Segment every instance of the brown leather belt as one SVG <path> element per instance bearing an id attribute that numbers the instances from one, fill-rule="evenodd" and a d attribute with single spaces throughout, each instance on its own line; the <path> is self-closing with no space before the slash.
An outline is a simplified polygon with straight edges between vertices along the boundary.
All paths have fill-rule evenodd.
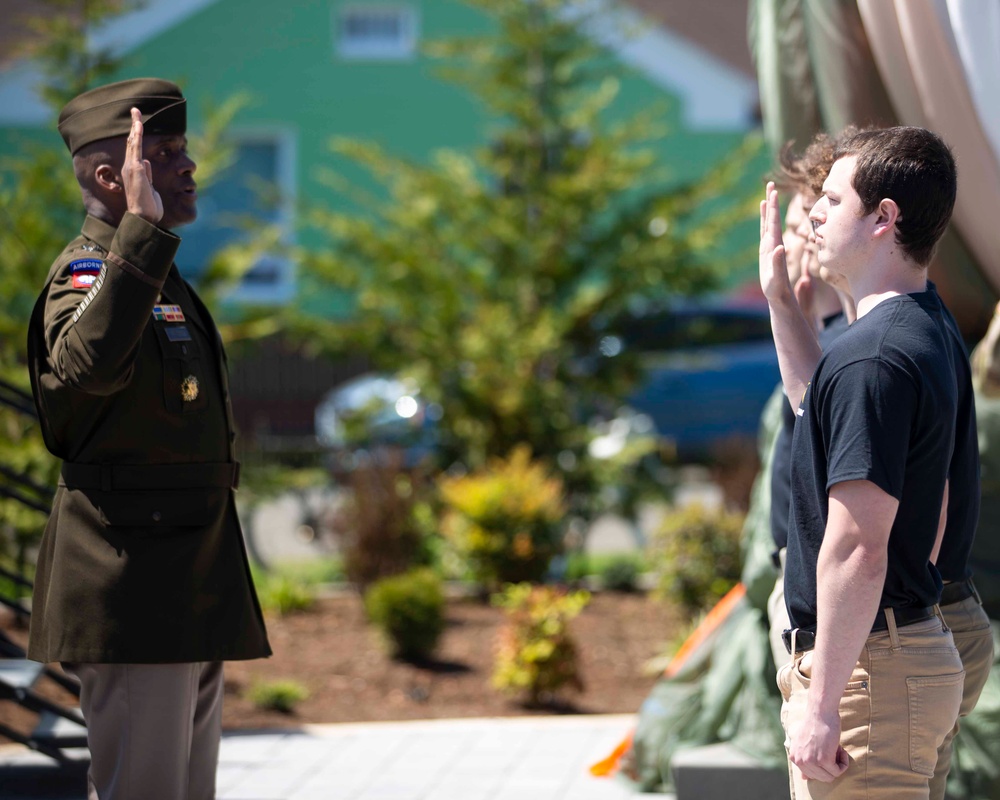
<path id="1" fill-rule="evenodd" d="M 940 602 L 940 606 L 945 606 L 958 603 L 970 597 L 975 597 L 981 606 L 981 600 L 973 582 L 971 578 L 963 581 L 958 581 L 945 584 L 942 590 Z"/>
<path id="2" fill-rule="evenodd" d="M 893 608 L 893 615 L 897 627 L 902 627 L 924 621 L 937 615 L 933 607 L 918 608 L 914 607 L 903 607 L 901 608 Z M 814 649 L 816 632 L 804 629 L 796 629 L 795 634 L 795 646 L 796 652 L 804 652 Z M 872 634 L 888 629 L 888 625 L 884 609 L 880 608 L 871 629 Z M 792 630 L 785 630 L 782 634 L 782 640 L 787 650 L 791 655 L 791 638 Z"/>
<path id="3" fill-rule="evenodd" d="M 109 464 L 84 464 L 64 462 L 61 469 L 60 485 L 73 489 L 87 489 L 105 491 L 134 491 L 227 488 L 237 489 L 239 485 L 240 462 L 139 465 Z"/>

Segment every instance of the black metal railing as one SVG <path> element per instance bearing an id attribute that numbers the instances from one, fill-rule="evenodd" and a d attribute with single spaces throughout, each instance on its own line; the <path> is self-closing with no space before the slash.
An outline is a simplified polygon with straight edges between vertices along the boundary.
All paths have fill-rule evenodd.
<path id="1" fill-rule="evenodd" d="M 32 396 L 18 387 L 0 378 L 0 404 L 4 405 L 21 414 L 37 419 L 37 415 Z"/>
<path id="2" fill-rule="evenodd" d="M 37 481 L 29 474 L 6 463 L 0 463 L 0 498 L 6 498 L 44 515 L 49 515 L 54 492 L 52 488 Z M 0 379 L 0 405 L 22 416 L 38 419 L 31 395 L 5 380 Z M 25 575 L 23 547 L 18 555 L 15 569 L 0 567 L 0 579 L 4 579 L 9 585 L 30 591 L 33 583 Z M 17 597 L 9 597 L 0 591 L 0 603 L 9 607 L 20 617 L 25 618 L 30 614 Z"/>

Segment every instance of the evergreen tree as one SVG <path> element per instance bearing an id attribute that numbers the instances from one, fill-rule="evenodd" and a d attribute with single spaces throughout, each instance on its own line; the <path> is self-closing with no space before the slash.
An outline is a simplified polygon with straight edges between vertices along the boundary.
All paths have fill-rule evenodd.
<path id="1" fill-rule="evenodd" d="M 31 415 L 30 387 L 25 366 L 27 329 L 31 311 L 47 270 L 81 220 L 81 198 L 66 152 L 26 143 L 23 152 L 0 163 L 0 411 L 0 560 L 11 559 L 19 573 L 25 570 L 28 548 L 40 535 L 46 516 L 39 509 L 14 498 L 21 497 L 43 506 L 48 487 L 55 487 L 58 463 L 46 452 L 37 423 Z M 122 64 L 109 50 L 94 51 L 87 46 L 88 35 L 96 26 L 136 5 L 119 0 L 76 2 L 68 0 L 45 0 L 34 13 L 19 20 L 26 31 L 19 55 L 34 58 L 44 76 L 39 91 L 52 112 L 52 128 L 59 109 L 73 96 L 103 81 Z"/>
<path id="2" fill-rule="evenodd" d="M 727 163 L 699 184 L 670 187 L 647 145 L 664 131 L 654 115 L 645 114 L 612 125 L 608 112 L 620 85 L 609 57 L 580 32 L 593 3 L 570 0 L 464 0 L 494 19 L 495 33 L 436 44 L 431 52 L 445 60 L 447 76 L 464 84 L 491 112 L 492 128 L 487 142 L 473 152 L 440 151 L 429 164 L 412 163 L 367 142 L 341 141 L 336 149 L 375 177 L 384 193 L 360 210 L 314 209 L 309 221 L 324 235 L 324 244 L 303 256 L 309 279 L 350 293 L 357 309 L 349 320 L 293 322 L 314 346 L 335 353 L 363 351 L 379 369 L 412 377 L 428 401 L 441 405 L 446 457 L 473 469 L 523 443 L 561 472 L 580 497 L 592 492 L 599 466 L 587 455 L 588 421 L 597 410 L 613 410 L 639 378 L 636 364 L 627 353 L 617 358 L 596 358 L 603 325 L 619 316 L 633 299 L 695 293 L 716 285 L 707 247 L 725 225 L 733 163 Z M 720 205 L 710 218 L 701 211 L 710 200 Z"/>
<path id="3" fill-rule="evenodd" d="M 20 152 L 0 162 L 0 391 L 0 561 L 13 559 L 18 570 L 24 572 L 28 550 L 40 535 L 46 516 L 38 509 L 58 478 L 57 462 L 46 450 L 33 412 L 26 362 L 26 342 L 29 317 L 49 267 L 82 222 L 81 197 L 69 157 L 61 147 L 57 151 L 37 143 L 25 143 Z M 110 20 L 142 4 L 125 0 L 45 0 L 33 14 L 20 20 L 26 32 L 20 54 L 39 66 L 44 79 L 39 91 L 51 111 L 50 129 L 54 131 L 59 110 L 71 97 L 110 80 L 121 69 L 124 59 L 105 49 L 90 48 L 87 34 Z M 224 143 L 226 126 L 247 99 L 236 96 L 218 105 L 208 117 L 201 136 L 192 136 L 191 149 L 211 154 L 211 158 L 199 165 L 199 183 L 203 186 L 231 161 L 233 150 Z M 213 279 L 238 280 L 239 267 L 213 272 Z M 30 506 L 17 498 L 33 501 Z"/>

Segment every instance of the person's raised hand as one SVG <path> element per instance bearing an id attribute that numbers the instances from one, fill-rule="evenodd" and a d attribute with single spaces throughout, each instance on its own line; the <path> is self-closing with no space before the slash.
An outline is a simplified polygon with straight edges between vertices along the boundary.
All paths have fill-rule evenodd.
<path id="1" fill-rule="evenodd" d="M 148 160 L 143 159 L 143 125 L 140 111 L 136 108 L 131 108 L 132 126 L 127 140 L 125 159 L 122 169 L 122 177 L 128 211 L 154 224 L 158 223 L 163 214 L 162 198 L 153 186 L 151 165 Z"/>
<path id="2" fill-rule="evenodd" d="M 790 284 L 785 256 L 785 250 L 782 238 L 782 227 L 777 192 L 773 182 L 767 182 L 766 195 L 760 206 L 760 235 L 759 266 L 761 287 L 766 299 L 770 302 L 786 302 L 792 298 L 792 288 Z"/>

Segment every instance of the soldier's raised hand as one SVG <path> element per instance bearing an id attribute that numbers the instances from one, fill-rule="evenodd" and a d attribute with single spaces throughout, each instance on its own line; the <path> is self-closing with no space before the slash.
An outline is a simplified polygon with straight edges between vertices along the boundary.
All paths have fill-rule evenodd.
<path id="1" fill-rule="evenodd" d="M 131 108 L 132 126 L 127 140 L 125 159 L 122 169 L 122 175 L 128 211 L 154 224 L 158 223 L 163 215 L 163 206 L 161 197 L 153 185 L 151 163 L 143 158 L 143 125 L 140 111 L 136 108 Z"/>

